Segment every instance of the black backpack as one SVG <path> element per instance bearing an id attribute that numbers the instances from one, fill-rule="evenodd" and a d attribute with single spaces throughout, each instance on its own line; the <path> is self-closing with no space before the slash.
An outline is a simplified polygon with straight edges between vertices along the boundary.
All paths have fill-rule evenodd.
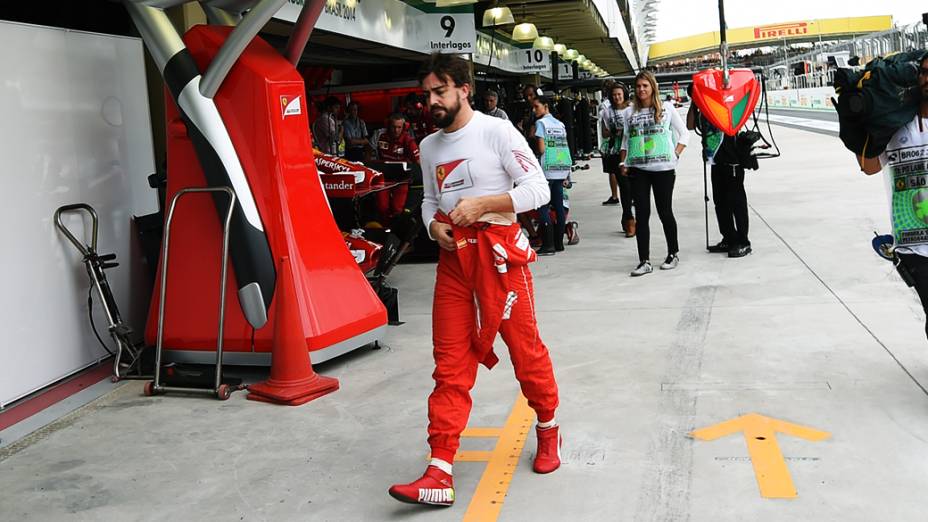
<path id="1" fill-rule="evenodd" d="M 834 86 L 838 99 L 831 98 L 839 118 L 839 137 L 847 148 L 859 156 L 874 158 L 881 154 L 896 131 L 912 121 L 917 111 L 920 98 L 917 87 L 919 61 L 926 55 L 926 51 L 918 50 L 872 59 L 863 70 L 841 68 L 835 72 Z"/>

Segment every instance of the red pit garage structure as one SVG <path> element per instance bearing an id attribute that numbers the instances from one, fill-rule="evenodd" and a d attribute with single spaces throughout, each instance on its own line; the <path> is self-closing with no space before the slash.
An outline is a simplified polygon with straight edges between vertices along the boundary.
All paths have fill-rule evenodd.
<path id="1" fill-rule="evenodd" d="M 187 187 L 230 186 L 236 195 L 231 222 L 229 248 L 232 276 L 227 280 L 224 326 L 225 362 L 236 364 L 268 364 L 275 341 L 275 323 L 281 315 L 298 318 L 298 328 L 314 363 L 323 361 L 378 340 L 387 322 L 386 310 L 355 261 L 333 219 L 314 161 L 304 83 L 295 66 L 325 1 L 308 2 L 291 35 L 285 57 L 256 34 L 286 0 L 233 1 L 221 0 L 200 2 L 214 16 L 234 20 L 247 11 L 236 26 L 198 25 L 180 38 L 162 10 L 185 0 L 141 0 L 124 2 L 164 78 L 167 88 L 168 170 L 167 201 Z M 215 360 L 220 267 L 216 260 L 221 247 L 222 227 L 220 219 L 229 207 L 226 198 L 191 195 L 179 201 L 172 225 L 163 322 L 164 358 L 182 362 L 211 363 Z M 145 336 L 149 344 L 156 342 L 160 293 L 156 288 Z M 281 303 L 279 296 L 291 284 L 294 293 Z M 289 271 L 293 281 L 281 277 Z"/>

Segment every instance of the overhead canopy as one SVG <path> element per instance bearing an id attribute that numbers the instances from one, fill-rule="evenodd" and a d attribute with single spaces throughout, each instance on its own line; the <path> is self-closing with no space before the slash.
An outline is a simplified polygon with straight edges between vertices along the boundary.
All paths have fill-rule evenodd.
<path id="1" fill-rule="evenodd" d="M 613 74 L 631 71 L 637 68 L 637 61 L 629 43 L 624 23 L 620 20 L 614 22 L 611 27 L 608 21 L 603 18 L 596 0 L 500 0 L 496 5 L 509 7 L 513 12 L 516 23 L 529 22 L 534 23 L 537 27 L 539 34 L 552 37 L 557 43 L 563 43 L 569 48 L 574 48 L 598 65 Z M 614 5 L 615 12 L 620 16 L 627 16 L 627 13 L 619 13 L 618 5 Z M 605 6 L 610 2 L 597 2 Z"/>
<path id="2" fill-rule="evenodd" d="M 730 49 L 734 50 L 786 43 L 814 42 L 823 39 L 849 38 L 892 29 L 892 16 L 859 17 L 800 21 L 731 29 L 727 29 L 726 36 Z M 649 52 L 649 63 L 690 57 L 718 50 L 720 43 L 719 32 L 709 32 L 651 44 Z"/>

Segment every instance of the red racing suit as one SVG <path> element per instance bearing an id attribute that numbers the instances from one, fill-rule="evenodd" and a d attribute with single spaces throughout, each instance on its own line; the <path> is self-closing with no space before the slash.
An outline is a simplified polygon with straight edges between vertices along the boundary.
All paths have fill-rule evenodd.
<path id="1" fill-rule="evenodd" d="M 376 145 L 378 156 L 383 161 L 393 161 L 415 163 L 419 163 L 419 149 L 417 143 L 407 132 L 403 132 L 398 139 L 393 136 L 387 130 L 378 139 Z M 376 194 L 378 214 L 386 220 L 403 212 L 407 200 L 409 187 L 408 183 L 402 183 L 388 190 L 381 190 Z"/>
<path id="2" fill-rule="evenodd" d="M 548 350 L 540 338 L 535 317 L 532 275 L 527 265 L 537 258 L 518 224 L 508 226 L 478 223 L 470 227 L 452 227 L 458 250 L 452 252 L 441 250 L 437 273 L 433 306 L 433 336 L 435 367 L 433 375 L 435 387 L 429 398 L 429 443 L 433 457 L 452 462 L 459 445 L 460 434 L 465 429 L 472 404 L 470 390 L 474 385 L 479 363 L 491 369 L 498 360 L 492 349 L 498 331 L 509 349 L 516 377 L 529 404 L 536 412 L 540 422 L 550 422 L 558 405 L 558 391 Z M 449 224 L 447 216 L 438 214 L 436 220 Z"/>

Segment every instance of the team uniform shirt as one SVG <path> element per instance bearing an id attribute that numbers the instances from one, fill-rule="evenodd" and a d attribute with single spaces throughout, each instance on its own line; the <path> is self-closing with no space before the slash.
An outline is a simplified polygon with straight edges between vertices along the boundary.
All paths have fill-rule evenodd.
<path id="1" fill-rule="evenodd" d="M 415 140 L 407 132 L 402 132 L 398 138 L 393 137 L 390 133 L 385 131 L 377 135 L 375 146 L 379 158 L 383 161 L 390 161 L 418 163 L 420 158 L 420 152 Z"/>
<path id="2" fill-rule="evenodd" d="M 894 134 L 880 158 L 886 183 L 891 213 L 891 221 L 896 251 L 905 254 L 915 254 L 928 257 L 928 121 L 922 120 L 923 132 L 919 128 L 919 115 Z"/>
<path id="3" fill-rule="evenodd" d="M 710 165 L 739 166 L 738 152 L 735 137 L 726 135 L 712 124 L 701 112 L 697 112 L 696 117 L 699 128 L 702 135 L 703 158 Z"/>
<path id="4" fill-rule="evenodd" d="M 421 144 L 424 138 L 434 133 L 437 129 L 431 116 L 430 112 L 424 110 L 416 114 L 406 114 L 409 125 L 409 132 L 417 144 Z"/>
<path id="5" fill-rule="evenodd" d="M 625 118 L 626 114 L 624 109 L 614 109 L 608 100 L 601 104 L 599 113 L 600 133 L 600 150 L 605 155 L 618 155 L 621 149 L 624 133 Z M 603 129 L 610 131 L 611 137 L 604 137 Z"/>
<path id="6" fill-rule="evenodd" d="M 656 123 L 653 108 L 637 111 L 634 104 L 624 110 L 624 125 L 621 150 L 629 151 L 625 161 L 626 166 L 648 171 L 662 171 L 675 170 L 677 163 L 677 157 L 673 150 L 677 144 L 688 145 L 689 132 L 683 120 L 671 102 L 663 102 L 662 122 Z"/>
<path id="7" fill-rule="evenodd" d="M 473 117 L 465 126 L 453 132 L 440 131 L 426 137 L 421 144 L 421 161 L 424 189 L 422 216 L 428 230 L 438 211 L 449 215 L 461 198 L 508 194 L 512 200 L 515 213 L 527 212 L 549 202 L 550 192 L 540 164 L 517 129 L 506 121 L 474 111 Z M 515 216 L 506 216 L 513 221 Z"/>
<path id="8" fill-rule="evenodd" d="M 536 121 L 535 126 L 535 139 L 542 139 L 545 144 L 545 149 L 540 158 L 545 177 L 549 180 L 562 180 L 567 178 L 570 173 L 572 162 L 567 140 L 567 133 L 565 125 L 549 113 Z"/>

